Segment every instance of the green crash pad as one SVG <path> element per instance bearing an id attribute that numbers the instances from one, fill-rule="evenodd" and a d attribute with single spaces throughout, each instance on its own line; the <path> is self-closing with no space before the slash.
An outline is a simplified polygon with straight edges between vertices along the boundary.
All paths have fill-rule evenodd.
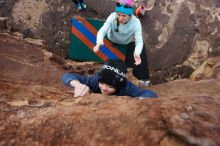
<path id="1" fill-rule="evenodd" d="M 93 52 L 93 50 L 92 50 L 96 43 L 96 36 L 98 31 L 103 25 L 104 21 L 90 18 L 76 17 L 75 17 L 71 19 L 72 25 L 72 27 L 70 35 L 70 46 L 68 50 L 68 58 L 72 60 L 85 61 L 89 61 L 102 62 L 109 59 L 119 59 L 123 60 L 125 59 L 126 49 L 124 45 L 120 45 L 114 46 L 110 43 L 110 41 L 105 38 L 104 42 L 105 44 L 104 46 L 100 48 L 100 52 L 99 50 L 98 53 Z"/>

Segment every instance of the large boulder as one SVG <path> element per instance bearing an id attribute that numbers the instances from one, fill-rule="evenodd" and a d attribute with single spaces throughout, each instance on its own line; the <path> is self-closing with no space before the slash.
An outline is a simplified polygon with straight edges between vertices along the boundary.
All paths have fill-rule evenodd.
<path id="1" fill-rule="evenodd" d="M 72 88 L 65 87 L 60 80 L 62 73 L 71 71 L 86 74 L 94 72 L 100 64 L 69 61 L 63 59 L 50 52 L 45 51 L 45 46 L 34 45 L 32 41 L 28 41 L 22 37 L 0 34 L 0 129 L 0 145 L 23 145 L 27 146 L 32 145 L 89 145 L 93 146 L 102 145 L 110 146 L 115 145 L 171 146 L 216 146 L 220 145 L 220 136 L 219 132 L 220 126 L 220 99 L 220 79 L 214 79 L 197 81 L 187 80 L 177 80 L 164 84 L 148 87 L 158 93 L 159 98 L 139 100 L 131 97 L 107 96 L 92 93 L 83 97 L 73 98 L 74 93 Z"/>

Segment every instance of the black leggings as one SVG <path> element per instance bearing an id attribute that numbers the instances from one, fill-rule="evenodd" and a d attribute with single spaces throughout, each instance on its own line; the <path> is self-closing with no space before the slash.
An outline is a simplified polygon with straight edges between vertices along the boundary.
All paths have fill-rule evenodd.
<path id="1" fill-rule="evenodd" d="M 133 68 L 133 71 L 132 72 L 135 77 L 140 80 L 149 80 L 149 74 L 147 58 L 146 53 L 145 46 L 143 46 L 143 49 L 140 56 L 141 58 L 141 64 L 137 65 L 133 64 L 135 63 L 134 57 L 135 43 L 136 42 L 132 42 L 127 45 L 126 54 L 125 62 L 127 66 L 128 67 Z"/>
<path id="2" fill-rule="evenodd" d="M 108 39 L 111 44 L 114 47 L 119 48 L 121 47 L 126 49 L 126 52 L 125 63 L 127 66 L 128 67 L 133 68 L 132 72 L 135 77 L 140 80 L 149 80 L 149 74 L 147 58 L 145 47 L 144 45 L 142 51 L 140 55 L 141 59 L 141 64 L 137 65 L 133 64 L 135 63 L 134 57 L 135 43 L 136 42 L 132 42 L 127 45 L 122 45 L 115 43 Z"/>
<path id="3" fill-rule="evenodd" d="M 80 4 L 84 2 L 83 0 L 72 0 L 72 3 L 73 1 L 76 6 L 78 3 L 80 3 Z"/>

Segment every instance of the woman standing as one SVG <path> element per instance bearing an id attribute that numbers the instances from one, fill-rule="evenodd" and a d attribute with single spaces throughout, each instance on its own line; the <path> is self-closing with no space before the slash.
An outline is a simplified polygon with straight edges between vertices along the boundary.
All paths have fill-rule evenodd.
<path id="1" fill-rule="evenodd" d="M 137 17 L 133 15 L 134 1 L 132 0 L 119 0 L 116 4 L 115 12 L 111 13 L 104 24 L 100 29 L 98 32 L 97 37 L 96 45 L 93 49 L 95 53 L 96 52 L 100 50 L 99 49 L 104 43 L 103 41 L 106 34 L 107 34 L 107 38 L 114 44 L 117 45 L 125 45 L 126 47 L 126 55 L 125 62 L 127 66 L 133 68 L 133 75 L 138 79 L 139 79 L 142 84 L 146 86 L 150 84 L 149 78 L 149 74 L 146 54 L 143 41 L 142 32 L 142 27 L 140 21 Z"/>

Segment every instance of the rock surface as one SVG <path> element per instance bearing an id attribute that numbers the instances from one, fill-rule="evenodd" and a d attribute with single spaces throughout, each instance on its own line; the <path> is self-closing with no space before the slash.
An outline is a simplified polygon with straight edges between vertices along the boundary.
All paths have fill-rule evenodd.
<path id="1" fill-rule="evenodd" d="M 62 73 L 72 71 L 87 74 L 93 73 L 101 65 L 89 62 L 83 63 L 68 61 L 62 59 L 52 53 L 45 51 L 45 46 L 39 46 L 31 44 L 21 38 L 4 34 L 0 34 L 0 132 L 0 146 L 21 145 L 88 145 L 92 146 L 103 145 L 109 146 L 116 145 L 176 146 L 220 146 L 220 82 L 219 75 L 209 79 L 197 81 L 188 80 L 188 79 L 174 81 L 149 87 L 151 89 L 157 92 L 160 98 L 140 100 L 128 97 L 108 96 L 92 93 L 86 96 L 78 98 L 73 98 L 73 89 L 65 87 L 61 82 L 60 77 Z"/>
<path id="2" fill-rule="evenodd" d="M 198 80 L 214 78 L 220 78 L 219 76 L 220 68 L 220 57 L 211 57 L 213 58 L 208 58 L 207 60 L 203 62 L 201 66 L 195 71 L 193 73 L 190 77 L 190 79 L 194 80 Z"/>

